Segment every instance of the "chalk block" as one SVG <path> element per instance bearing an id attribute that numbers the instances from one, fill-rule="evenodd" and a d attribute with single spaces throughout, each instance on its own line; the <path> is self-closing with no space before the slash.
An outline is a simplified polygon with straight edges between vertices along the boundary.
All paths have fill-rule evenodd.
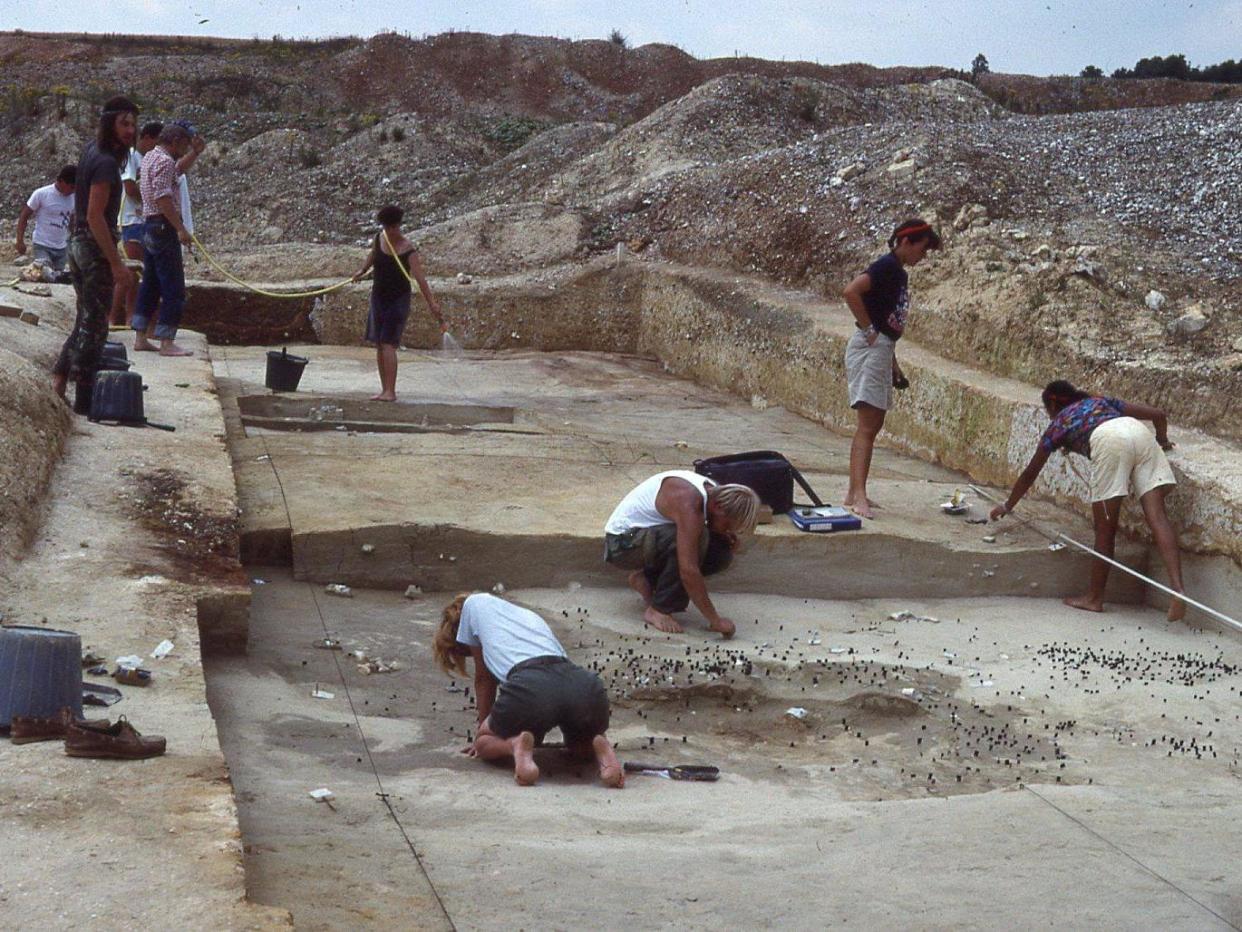
<path id="1" fill-rule="evenodd" d="M 19 318 L 21 322 L 37 326 L 39 324 L 40 318 L 38 314 L 30 311 L 22 311 Z"/>
<path id="2" fill-rule="evenodd" d="M 0 302 L 0 317 L 16 318 L 20 318 L 22 312 L 22 308 L 16 305 Z"/>

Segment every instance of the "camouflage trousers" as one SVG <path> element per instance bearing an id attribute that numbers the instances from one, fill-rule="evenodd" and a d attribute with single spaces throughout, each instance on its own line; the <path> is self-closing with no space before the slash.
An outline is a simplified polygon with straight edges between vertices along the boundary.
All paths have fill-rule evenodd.
<path id="1" fill-rule="evenodd" d="M 69 270 L 76 294 L 77 313 L 74 326 L 63 346 L 53 370 L 54 374 L 67 376 L 74 382 L 90 379 L 98 369 L 103 347 L 109 332 L 109 320 L 114 284 L 112 269 L 92 235 L 88 232 L 75 234 L 69 245 Z"/>

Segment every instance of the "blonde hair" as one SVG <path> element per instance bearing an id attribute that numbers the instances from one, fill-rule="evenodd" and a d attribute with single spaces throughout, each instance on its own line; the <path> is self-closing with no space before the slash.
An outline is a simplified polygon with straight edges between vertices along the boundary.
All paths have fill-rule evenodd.
<path id="1" fill-rule="evenodd" d="M 457 637 L 463 605 L 467 598 L 474 593 L 466 592 L 458 595 L 443 609 L 441 621 L 433 637 L 433 651 L 436 663 L 446 674 L 466 677 L 468 673 L 464 657 L 459 651 Z"/>
<path id="2" fill-rule="evenodd" d="M 754 490 L 747 486 L 739 484 L 726 484 L 710 488 L 707 493 L 708 501 L 716 503 L 722 514 L 730 519 L 734 531 L 739 535 L 748 534 L 753 530 L 758 518 L 759 499 Z"/>

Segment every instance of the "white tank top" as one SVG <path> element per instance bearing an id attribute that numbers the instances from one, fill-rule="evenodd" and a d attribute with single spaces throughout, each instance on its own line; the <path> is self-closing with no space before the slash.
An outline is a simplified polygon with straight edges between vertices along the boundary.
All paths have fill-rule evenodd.
<path id="1" fill-rule="evenodd" d="M 605 527 L 605 532 L 609 534 L 623 534 L 635 529 L 674 523 L 656 509 L 656 498 L 664 480 L 671 477 L 685 480 L 695 486 L 703 497 L 703 511 L 705 521 L 707 516 L 707 490 L 717 484 L 712 480 L 689 470 L 673 470 L 657 474 L 642 482 L 624 497 L 613 512 Z"/>

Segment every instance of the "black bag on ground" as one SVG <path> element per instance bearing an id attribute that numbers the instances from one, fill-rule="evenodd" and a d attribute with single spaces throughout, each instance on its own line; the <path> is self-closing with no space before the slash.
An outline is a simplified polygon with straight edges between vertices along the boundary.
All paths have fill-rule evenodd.
<path id="1" fill-rule="evenodd" d="M 768 505 L 777 514 L 786 513 L 794 507 L 793 486 L 795 480 L 818 507 L 822 502 L 797 469 L 780 453 L 773 451 L 751 451 L 697 460 L 693 463 L 695 471 L 721 484 L 737 483 L 748 486 L 757 493 L 762 503 Z"/>

